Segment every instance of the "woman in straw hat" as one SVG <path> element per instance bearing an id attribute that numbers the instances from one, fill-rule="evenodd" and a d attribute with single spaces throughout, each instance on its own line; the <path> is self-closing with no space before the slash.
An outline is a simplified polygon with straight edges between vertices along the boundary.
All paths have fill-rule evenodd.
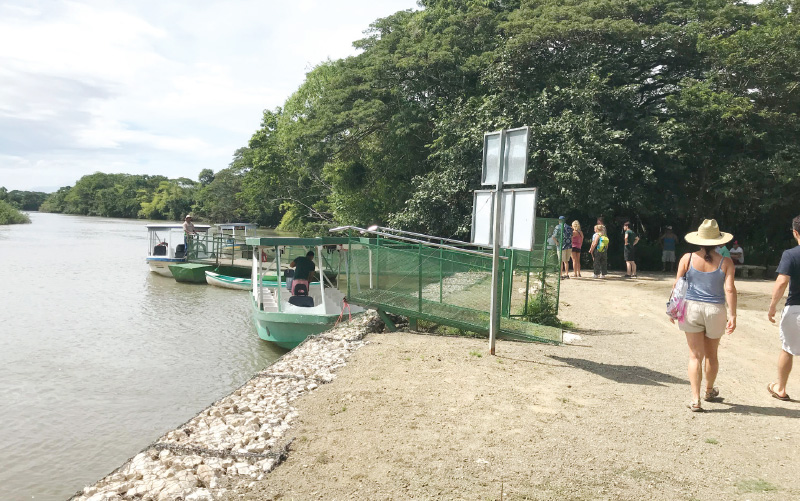
<path id="1" fill-rule="evenodd" d="M 699 227 L 697 231 L 687 234 L 685 238 L 686 242 L 702 247 L 698 251 L 684 255 L 680 260 L 676 280 L 686 275 L 688 287 L 686 294 L 686 310 L 684 318 L 679 323 L 679 328 L 685 333 L 690 353 L 688 368 L 688 375 L 691 383 L 692 401 L 689 406 L 693 412 L 702 411 L 700 396 L 702 378 L 703 360 L 705 360 L 706 388 L 703 400 L 712 401 L 718 397 L 719 391 L 713 386 L 718 372 L 718 349 L 720 340 L 724 333 L 730 334 L 735 330 L 736 322 L 737 293 L 734 283 L 735 268 L 731 259 L 722 256 L 715 251 L 716 247 L 732 240 L 732 234 L 720 232 L 716 219 L 706 219 Z M 727 302 L 727 315 L 724 307 Z"/>

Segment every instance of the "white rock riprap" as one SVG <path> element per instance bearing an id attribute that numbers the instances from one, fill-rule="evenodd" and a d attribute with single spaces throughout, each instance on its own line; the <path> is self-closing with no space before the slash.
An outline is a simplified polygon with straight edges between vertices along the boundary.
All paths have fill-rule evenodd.
<path id="1" fill-rule="evenodd" d="M 367 312 L 350 322 L 307 340 L 229 395 L 211 405 L 185 424 L 169 432 L 106 477 L 78 492 L 72 499 L 76 501 L 96 501 L 116 499 L 169 500 L 211 500 L 224 493 L 229 480 L 245 478 L 260 479 L 286 458 L 290 442 L 284 437 L 298 414 L 291 403 L 299 397 L 334 379 L 334 372 L 345 364 L 348 356 L 364 344 L 363 338 L 367 333 L 382 330 L 383 324 L 374 312 Z"/>

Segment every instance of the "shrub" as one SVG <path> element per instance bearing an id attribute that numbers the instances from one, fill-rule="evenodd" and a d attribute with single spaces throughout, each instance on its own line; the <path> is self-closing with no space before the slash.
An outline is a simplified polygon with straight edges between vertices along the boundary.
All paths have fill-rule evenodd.
<path id="1" fill-rule="evenodd" d="M 31 222 L 29 217 L 25 214 L 21 212 L 7 202 L 0 200 L 0 224 L 6 225 L 9 224 L 22 224 Z"/>
<path id="2" fill-rule="evenodd" d="M 556 305 L 554 300 L 542 294 L 529 295 L 527 305 L 522 313 L 524 320 L 537 324 L 557 327 L 561 327 L 562 323 L 558 318 L 556 312 Z"/>

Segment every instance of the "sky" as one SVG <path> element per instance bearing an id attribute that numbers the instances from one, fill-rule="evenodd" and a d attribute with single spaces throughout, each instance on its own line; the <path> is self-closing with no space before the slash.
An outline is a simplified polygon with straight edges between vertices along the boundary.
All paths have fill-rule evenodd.
<path id="1" fill-rule="evenodd" d="M 361 38 L 372 22 L 400 10 L 417 9 L 416 0 L 233 0 L 219 1 L 195 0 L 70 0 L 0 0 L 0 184 L 9 190 L 54 191 L 94 172 L 163 175 L 172 178 L 184 177 L 196 180 L 202 169 L 218 171 L 228 166 L 235 150 L 245 145 L 259 126 L 263 110 L 278 107 L 299 87 L 308 71 L 321 62 L 357 54 L 351 43 Z"/>

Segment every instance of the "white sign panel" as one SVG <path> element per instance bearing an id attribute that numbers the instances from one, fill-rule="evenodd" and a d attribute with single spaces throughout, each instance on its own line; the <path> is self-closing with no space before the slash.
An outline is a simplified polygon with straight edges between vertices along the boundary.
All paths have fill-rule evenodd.
<path id="1" fill-rule="evenodd" d="M 489 246 L 492 241 L 492 229 L 494 209 L 494 199 L 493 192 L 488 191 L 474 191 L 472 231 L 472 242 Z"/>
<path id="2" fill-rule="evenodd" d="M 506 130 L 503 172 L 504 171 L 503 184 L 525 184 L 527 169 L 528 147 L 529 127 Z M 497 185 L 500 166 L 500 141 L 501 131 L 484 134 L 484 146 L 482 168 L 482 185 Z"/>
<path id="3" fill-rule="evenodd" d="M 524 250 L 532 250 L 534 244 L 535 226 L 535 213 L 537 194 L 537 188 L 503 190 L 504 199 L 501 231 L 503 247 Z M 493 244 L 492 230 L 494 199 L 494 191 L 488 190 L 480 190 L 474 192 L 472 243 L 488 246 Z"/>

